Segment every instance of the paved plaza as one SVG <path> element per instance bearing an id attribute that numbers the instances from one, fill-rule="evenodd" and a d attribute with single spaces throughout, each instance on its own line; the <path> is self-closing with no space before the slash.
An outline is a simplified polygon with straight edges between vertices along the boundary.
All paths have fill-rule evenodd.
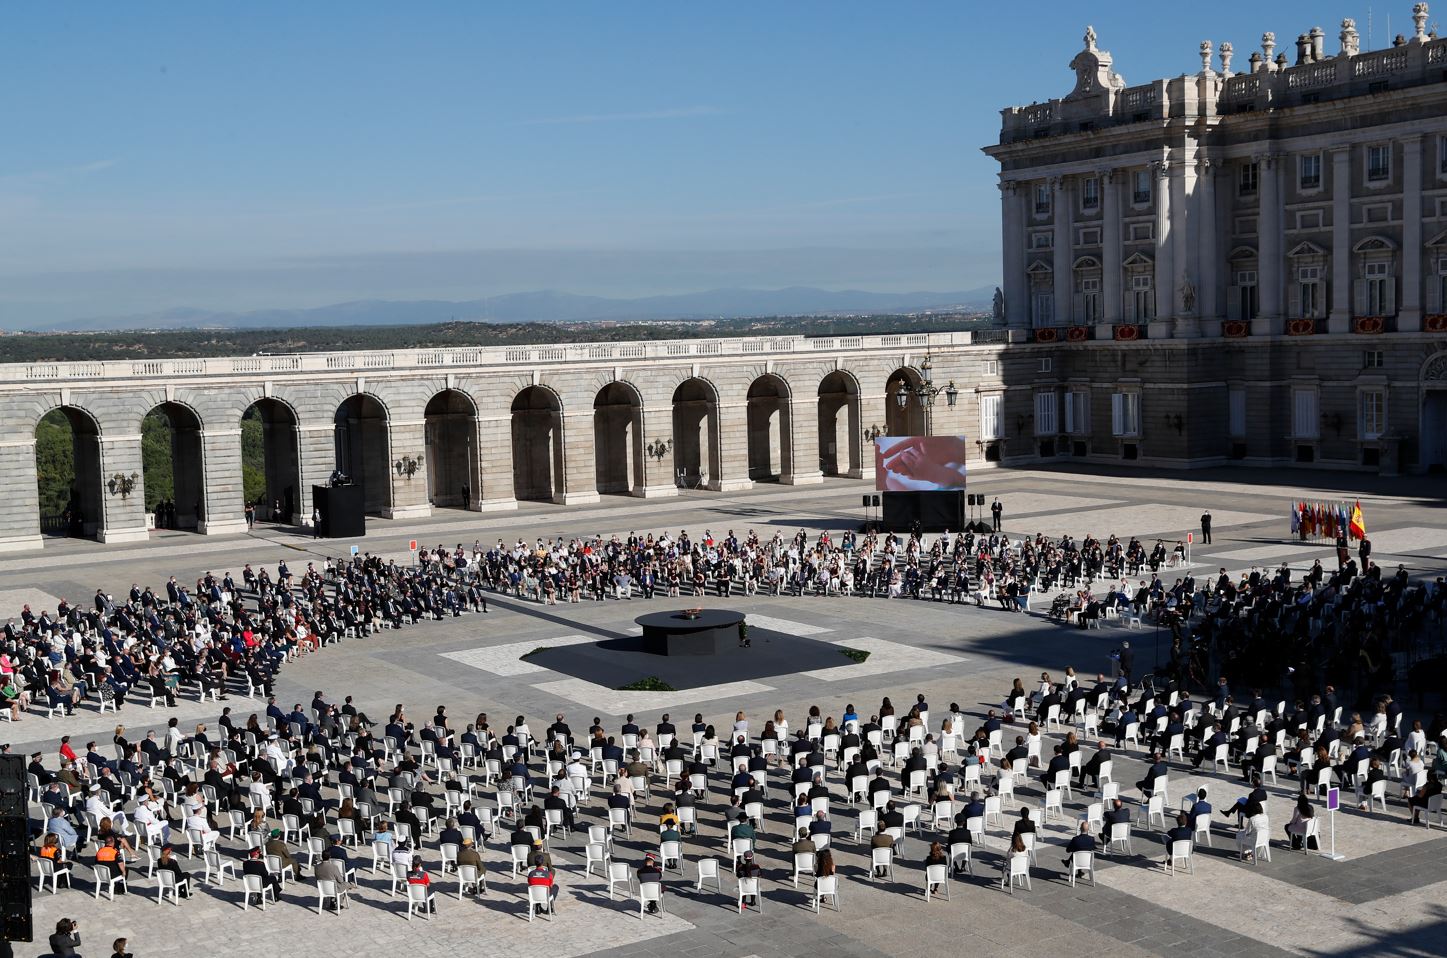
<path id="1" fill-rule="evenodd" d="M 563 895 L 553 920 L 524 921 L 523 881 L 508 876 L 505 836 L 486 847 L 488 892 L 458 900 L 455 877 L 437 877 L 435 842 L 422 849 L 441 899 L 436 917 L 405 921 L 405 900 L 388 897 L 389 881 L 361 866 L 359 889 L 344 917 L 319 912 L 309 873 L 264 913 L 242 910 L 235 880 L 177 905 L 155 903 L 155 883 L 142 879 L 117 901 L 92 900 L 88 868 L 73 891 L 35 896 L 35 929 L 41 939 L 62 915 L 78 919 L 89 957 L 123 934 L 138 958 L 170 958 L 238 949 L 249 956 L 492 953 L 555 958 L 587 954 L 668 956 L 983 954 L 1314 956 L 1443 954 L 1447 933 L 1443 831 L 1410 826 L 1394 785 L 1388 812 L 1342 811 L 1334 824 L 1339 862 L 1290 850 L 1280 842 L 1297 787 L 1285 774 L 1271 791 L 1272 861 L 1239 861 L 1232 827 L 1219 815 L 1211 847 L 1198 846 L 1193 874 L 1165 875 L 1157 829 L 1136 833 L 1133 854 L 1100 856 L 1096 886 L 1067 884 L 1058 852 L 1091 798 L 1078 790 L 1047 823 L 1030 890 L 1000 891 L 999 868 L 1014 805 L 975 853 L 974 876 L 950 883 L 949 900 L 923 900 L 923 860 L 933 829 L 908 834 L 891 879 L 872 881 L 835 773 L 834 848 L 841 875 L 841 911 L 812 912 L 812 879 L 790 880 L 789 810 L 771 787 L 772 815 L 758 846 L 765 877 L 763 912 L 736 913 L 733 880 L 695 891 L 695 861 L 711 856 L 728 864 L 719 809 L 726 781 L 716 775 L 697 835 L 686 842 L 683 874 L 668 873 L 664 916 L 640 916 L 634 897 L 610 898 L 604 879 L 583 871 L 584 832 L 552 843 Z M 308 702 L 317 688 L 336 700 L 349 693 L 376 719 L 402 701 L 418 717 L 445 703 L 455 726 L 485 711 L 496 728 L 522 713 L 539 729 L 564 711 L 576 735 L 597 715 L 613 730 L 630 711 L 650 727 L 665 709 L 684 727 L 696 711 L 723 730 L 742 709 L 758 724 L 780 707 L 797 726 L 811 704 L 836 717 L 852 702 L 866 716 L 889 694 L 902 712 L 922 692 L 938 716 L 953 701 L 972 719 L 999 705 L 1015 677 L 1108 670 L 1108 653 L 1129 637 L 1145 673 L 1170 643 L 1148 628 L 1080 631 L 1031 615 L 918 601 L 738 595 L 697 602 L 740 609 L 762 634 L 807 639 L 823 658 L 811 668 L 666 692 L 622 692 L 521 659 L 527 653 L 637 634 L 636 616 L 691 599 L 542 605 L 509 597 L 490 597 L 492 611 L 344 641 L 286 666 L 276 686 L 280 703 Z M 972 479 L 972 489 L 1004 501 L 1006 532 L 1175 540 L 1195 529 L 1203 506 L 1214 513 L 1214 544 L 1192 546 L 1196 574 L 1329 560 L 1329 546 L 1288 541 L 1291 500 L 1360 498 L 1378 563 L 1422 577 L 1447 571 L 1447 519 L 1438 478 L 1391 480 L 1323 474 L 1223 470 L 1154 476 L 999 470 Z M 375 522 L 361 549 L 405 559 L 410 538 L 429 545 L 661 530 L 810 533 L 858 526 L 865 483 L 833 480 L 807 490 L 767 486 L 741 494 L 687 493 L 675 500 L 612 499 L 588 508 L 530 505 L 505 516 L 441 511 L 426 520 Z M 294 570 L 352 545 L 258 527 L 254 535 L 208 539 L 178 533 L 119 547 L 52 539 L 43 552 L 0 560 L 0 617 L 65 598 L 87 604 L 98 585 L 119 594 L 133 582 L 154 584 L 287 561 Z M 33 713 L 2 730 L 16 752 L 54 749 L 61 734 L 100 739 L 107 754 L 115 717 L 85 708 L 72 718 L 48 720 Z M 218 705 L 184 699 L 174 711 L 127 705 L 123 717 L 132 741 L 176 714 L 183 728 L 216 721 Z M 1189 772 L 1172 763 L 1169 805 L 1202 784 L 1219 810 L 1244 793 L 1238 774 Z M 631 837 L 616 840 L 615 856 L 637 867 L 659 806 L 656 789 Z M 1116 757 L 1115 777 L 1129 798 L 1144 767 L 1136 750 Z M 604 822 L 597 786 L 579 824 Z M 1040 805 L 1039 775 L 1034 772 L 1019 801 Z M 229 704 L 242 717 L 265 704 L 233 698 Z M 843 659 L 845 648 L 871 653 L 863 664 Z M 39 944 L 17 946 L 17 955 L 44 954 Z"/>

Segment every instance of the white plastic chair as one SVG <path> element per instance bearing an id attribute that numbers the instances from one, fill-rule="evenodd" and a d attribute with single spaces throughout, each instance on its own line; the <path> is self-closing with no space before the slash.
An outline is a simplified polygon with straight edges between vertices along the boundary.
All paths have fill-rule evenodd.
<path id="1" fill-rule="evenodd" d="M 37 891 L 42 890 L 49 881 L 53 895 L 58 893 L 58 880 L 63 877 L 66 881 L 68 888 L 72 886 L 72 868 L 69 862 L 46 858 L 37 859 L 39 867 Z"/>
<path id="2" fill-rule="evenodd" d="M 722 885 L 719 862 L 716 858 L 702 858 L 696 862 L 697 878 L 696 891 L 702 891 L 705 880 L 711 879 L 715 882 L 718 893 L 722 892 Z"/>
<path id="3" fill-rule="evenodd" d="M 1013 896 L 1013 891 L 1017 884 L 1023 883 L 1027 889 L 1033 891 L 1030 879 L 1028 854 L 1015 854 L 1008 857 L 1006 866 L 1002 870 L 1002 888 L 1009 891 Z"/>
<path id="4" fill-rule="evenodd" d="M 332 879 L 317 879 L 318 899 L 318 916 L 323 913 L 326 903 L 329 899 L 335 901 L 337 914 L 339 915 L 348 902 L 348 894 L 345 888 Z"/>
<path id="5" fill-rule="evenodd" d="M 762 907 L 763 897 L 760 891 L 760 882 L 758 878 L 738 878 L 737 883 L 737 908 L 740 915 L 745 908 L 745 898 L 752 897 L 755 903 L 754 907 L 762 914 Z"/>
<path id="6" fill-rule="evenodd" d="M 871 860 L 870 875 L 871 881 L 884 876 L 880 874 L 881 870 L 887 872 L 889 880 L 894 881 L 893 868 L 894 850 L 889 847 L 872 847 L 871 852 Z"/>
<path id="7" fill-rule="evenodd" d="M 663 886 L 661 882 L 651 882 L 640 882 L 638 893 L 641 917 L 647 914 L 647 907 L 650 902 L 657 905 L 657 916 L 662 918 L 664 913 L 663 900 Z"/>
<path id="8" fill-rule="evenodd" d="M 925 870 L 924 897 L 927 904 L 933 893 L 945 900 L 949 901 L 949 866 L 945 864 L 929 864 Z M 931 886 L 938 886 L 941 891 L 932 893 Z"/>
<path id="9" fill-rule="evenodd" d="M 1195 874 L 1192 860 L 1193 844 L 1192 840 L 1178 840 L 1170 843 L 1168 860 L 1166 866 L 1167 873 L 1175 875 L 1180 865 L 1184 864 L 1190 874 Z"/>
<path id="10" fill-rule="evenodd" d="M 610 900 L 615 898 L 614 887 L 621 883 L 628 892 L 632 891 L 633 874 L 626 862 L 616 862 L 610 861 L 607 866 L 607 888 Z"/>
<path id="11" fill-rule="evenodd" d="M 541 908 L 543 914 L 547 914 L 550 920 L 555 911 L 555 900 L 552 894 L 553 886 L 537 885 L 528 885 L 527 890 L 527 920 L 531 922 L 536 912 Z"/>
<path id="12" fill-rule="evenodd" d="M 275 892 L 273 887 L 257 875 L 242 874 L 241 878 L 243 883 L 243 911 L 248 910 L 253 895 L 259 896 L 259 908 L 264 911 L 268 898 L 275 902 Z"/>
<path id="13" fill-rule="evenodd" d="M 835 874 L 816 878 L 813 900 L 814 912 L 819 913 L 822 900 L 829 897 L 831 906 L 837 911 L 841 911 L 839 892 L 839 876 Z"/>
<path id="14" fill-rule="evenodd" d="M 1071 886 L 1075 886 L 1079 872 L 1086 872 L 1093 887 L 1096 883 L 1094 860 L 1094 853 L 1090 851 L 1079 851 L 1072 853 L 1068 881 Z"/>
<path id="15" fill-rule="evenodd" d="M 457 865 L 458 891 L 458 897 L 461 901 L 470 887 L 475 894 L 483 894 L 487 889 L 485 876 L 476 866 L 468 864 Z"/>

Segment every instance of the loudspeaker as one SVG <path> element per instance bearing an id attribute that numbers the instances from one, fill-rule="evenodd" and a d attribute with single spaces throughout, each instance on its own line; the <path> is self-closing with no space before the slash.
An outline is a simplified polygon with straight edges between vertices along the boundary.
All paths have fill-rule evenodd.
<path id="1" fill-rule="evenodd" d="M 16 755 L 2 755 L 0 759 L 0 816 L 18 816 L 24 819 L 28 812 L 26 804 L 25 783 L 25 766 L 23 757 Z"/>
<path id="2" fill-rule="evenodd" d="M 878 508 L 881 504 L 880 496 L 876 494 L 871 497 L 872 501 L 872 506 Z"/>
<path id="3" fill-rule="evenodd" d="M 870 506 L 870 501 L 871 497 L 867 494 L 862 496 L 862 507 L 867 508 Z"/>

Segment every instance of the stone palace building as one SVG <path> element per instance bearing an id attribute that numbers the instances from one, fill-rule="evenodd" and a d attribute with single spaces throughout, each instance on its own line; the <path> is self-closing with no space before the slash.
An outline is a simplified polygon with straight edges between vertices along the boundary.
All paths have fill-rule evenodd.
<path id="1" fill-rule="evenodd" d="M 1412 8 L 1413 30 L 1384 49 L 1365 51 L 1353 20 L 1341 22 L 1337 52 L 1327 54 L 1323 29 L 1313 27 L 1280 52 L 1271 32 L 1243 63 L 1230 42 L 1201 41 L 1197 72 L 1129 87 L 1090 27 L 1073 61 L 1074 88 L 1063 98 L 1003 110 L 1000 142 L 984 150 L 1001 164 L 1004 287 L 1000 303 L 1012 350 L 1038 357 L 1033 377 L 1009 379 L 1004 417 L 1029 416 L 1036 443 L 1010 443 L 1006 461 L 1055 456 L 1187 466 L 1228 462 L 1423 471 L 1447 464 L 1447 134 L 1447 41 L 1429 33 L 1427 3 Z"/>

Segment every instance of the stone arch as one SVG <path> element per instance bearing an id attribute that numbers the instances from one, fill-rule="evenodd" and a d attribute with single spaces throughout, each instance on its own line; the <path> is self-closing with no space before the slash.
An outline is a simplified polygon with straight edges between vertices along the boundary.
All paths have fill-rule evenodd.
<path id="1" fill-rule="evenodd" d="M 476 508 L 482 497 L 480 466 L 480 439 L 478 429 L 478 407 L 472 396 L 463 390 L 453 387 L 440 390 L 431 396 L 424 409 L 424 439 L 429 502 L 436 507 L 447 507 L 471 510 Z"/>
<path id="2" fill-rule="evenodd" d="M 511 437 L 513 453 L 514 497 L 519 500 L 562 501 L 565 487 L 564 476 L 563 407 L 559 394 L 549 386 L 531 385 L 523 388 L 515 396 L 511 405 Z"/>
<path id="3" fill-rule="evenodd" d="M 594 400 L 594 438 L 596 491 L 602 494 L 641 494 L 644 483 L 643 397 L 635 385 L 625 380 L 605 382 L 597 391 Z"/>
<path id="4" fill-rule="evenodd" d="M 818 389 L 818 429 L 821 470 L 825 476 L 862 477 L 863 433 L 860 384 L 856 376 L 849 371 L 838 369 L 827 374 L 820 381 Z"/>
<path id="5" fill-rule="evenodd" d="M 105 480 L 102 473 L 101 428 L 98 419 L 82 406 L 62 403 L 49 409 L 31 427 L 36 440 L 36 474 L 40 531 L 47 534 L 94 537 L 103 529 Z"/>
<path id="6" fill-rule="evenodd" d="M 301 483 L 300 418 L 291 402 L 270 396 L 264 396 L 249 404 L 239 417 L 242 433 L 243 509 L 248 502 L 254 505 L 257 520 L 293 525 L 307 506 Z"/>
<path id="7" fill-rule="evenodd" d="M 362 488 L 363 508 L 369 514 L 384 515 L 392 507 L 392 465 L 390 457 L 390 413 L 384 401 L 374 394 L 367 392 L 352 393 L 340 403 L 335 414 L 335 469 Z"/>
<path id="8" fill-rule="evenodd" d="M 791 390 L 787 381 L 779 374 L 765 373 L 752 381 L 747 392 L 748 478 L 755 482 L 775 482 L 793 473 L 792 453 Z"/>
<path id="9" fill-rule="evenodd" d="M 719 392 L 714 383 L 704 377 L 694 376 L 679 381 L 672 395 L 672 408 L 675 474 L 685 487 L 717 485 L 721 477 L 721 441 L 719 411 Z"/>
<path id="10" fill-rule="evenodd" d="M 885 433 L 891 436 L 910 436 L 926 434 L 925 408 L 914 395 L 912 391 L 922 383 L 924 377 L 916 367 L 907 365 L 898 368 L 887 378 L 884 398 L 885 406 Z M 899 393 L 902 385 L 909 391 L 903 404 L 899 400 Z"/>
<path id="11" fill-rule="evenodd" d="M 157 528 L 197 530 L 204 521 L 205 480 L 206 476 L 202 418 L 193 406 L 174 400 L 165 400 L 149 409 L 141 421 L 142 447 L 142 491 L 147 512 L 154 514 Z"/>

